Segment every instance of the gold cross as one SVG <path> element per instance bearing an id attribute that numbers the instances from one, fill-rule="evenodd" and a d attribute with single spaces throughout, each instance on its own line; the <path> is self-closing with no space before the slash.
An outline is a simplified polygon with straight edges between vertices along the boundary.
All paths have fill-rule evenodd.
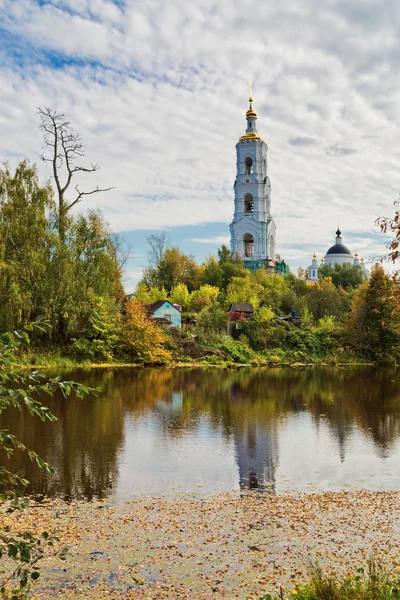
<path id="1" fill-rule="evenodd" d="M 251 78 L 248 82 L 248 83 L 250 87 L 250 98 L 252 95 L 252 91 L 253 81 L 252 83 Z"/>

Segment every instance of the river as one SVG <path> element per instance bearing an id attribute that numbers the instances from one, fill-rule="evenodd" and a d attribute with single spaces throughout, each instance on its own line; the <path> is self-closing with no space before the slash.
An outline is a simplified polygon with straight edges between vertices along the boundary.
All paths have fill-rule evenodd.
<path id="1" fill-rule="evenodd" d="M 0 416 L 0 426 L 8 428 L 57 469 L 54 475 L 39 471 L 22 453 L 16 453 L 11 464 L 12 469 L 23 469 L 31 483 L 28 492 L 41 495 L 89 499 L 110 496 L 117 500 L 133 498 L 144 494 L 163 495 L 182 493 L 206 496 L 233 490 L 253 489 L 271 494 L 355 489 L 400 490 L 400 375 L 397 371 L 368 368 L 270 369 L 243 368 L 238 370 L 212 369 L 146 369 L 114 368 L 79 370 L 63 373 L 63 377 L 101 388 L 101 393 L 84 399 L 55 397 L 43 399 L 59 421 L 44 423 L 20 411 L 8 411 Z"/>

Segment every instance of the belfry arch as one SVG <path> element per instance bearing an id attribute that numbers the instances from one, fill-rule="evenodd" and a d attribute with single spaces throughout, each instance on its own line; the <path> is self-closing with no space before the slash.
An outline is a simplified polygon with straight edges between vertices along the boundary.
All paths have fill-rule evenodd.
<path id="1" fill-rule="evenodd" d="M 246 213 L 250 213 L 254 211 L 254 199 L 252 194 L 248 193 L 246 193 L 244 199 L 244 210 Z"/>
<path id="2" fill-rule="evenodd" d="M 248 155 L 245 159 L 245 174 L 252 174 L 253 172 L 253 159 L 250 157 Z"/>
<path id="3" fill-rule="evenodd" d="M 243 237 L 243 256 L 247 258 L 251 258 L 254 257 L 254 238 L 252 234 L 248 233 L 245 233 Z"/>

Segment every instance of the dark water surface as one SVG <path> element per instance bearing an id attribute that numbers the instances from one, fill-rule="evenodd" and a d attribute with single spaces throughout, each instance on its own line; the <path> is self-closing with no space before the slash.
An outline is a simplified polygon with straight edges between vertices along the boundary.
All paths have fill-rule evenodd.
<path id="1" fill-rule="evenodd" d="M 102 394 L 81 400 L 57 398 L 45 401 L 58 418 L 57 423 L 45 423 L 17 411 L 9 411 L 0 417 L 0 425 L 11 430 L 57 469 L 55 474 L 41 473 L 19 453 L 11 462 L 14 469 L 23 468 L 32 484 L 30 491 L 40 494 L 90 498 L 112 494 L 118 498 L 130 498 L 143 494 L 165 494 L 177 492 L 212 494 L 230 490 L 253 487 L 273 493 L 292 491 L 315 491 L 366 488 L 376 490 L 400 489 L 400 374 L 395 371 L 367 369 L 270 370 L 264 369 L 218 370 L 165 370 L 120 368 L 67 372 L 62 376 L 93 386 L 102 386 Z"/>

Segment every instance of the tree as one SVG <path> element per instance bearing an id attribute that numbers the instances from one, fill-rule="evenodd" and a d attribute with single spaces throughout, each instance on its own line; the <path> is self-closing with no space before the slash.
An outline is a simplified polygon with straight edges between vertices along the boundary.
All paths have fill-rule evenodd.
<path id="1" fill-rule="evenodd" d="M 353 289 L 359 287 L 366 278 L 366 276 L 360 265 L 353 265 L 344 263 L 343 265 L 335 264 L 333 268 L 331 265 L 327 264 L 319 268 L 318 275 L 320 279 L 331 278 L 333 284 L 337 287 L 341 287 L 347 290 Z"/>
<path id="2" fill-rule="evenodd" d="M 91 295 L 103 298 L 106 304 L 113 303 L 118 308 L 124 296 L 121 269 L 119 263 L 118 246 L 100 212 L 91 210 L 88 215 L 72 219 L 64 244 L 55 246 L 48 274 L 49 289 L 47 295 L 47 306 L 46 313 L 52 324 L 54 342 L 68 343 L 72 338 L 79 338 L 89 324 L 88 320 L 91 309 Z"/>
<path id="3" fill-rule="evenodd" d="M 200 285 L 200 270 L 192 255 L 188 256 L 184 254 L 177 248 L 173 247 L 165 250 L 160 261 L 157 266 L 150 266 L 145 269 L 142 280 L 149 288 L 156 287 L 164 287 L 169 293 L 178 283 L 185 283 L 190 293 Z"/>
<path id="4" fill-rule="evenodd" d="M 61 377 L 44 380 L 43 373 L 14 368 L 15 356 L 22 344 L 30 343 L 28 332 L 38 328 L 43 330 L 49 326 L 46 322 L 39 320 L 32 324 L 28 325 L 26 329 L 0 335 L 0 414 L 9 409 L 27 410 L 30 416 L 55 422 L 56 418 L 40 400 L 41 395 L 52 395 L 59 390 L 67 398 L 72 392 L 82 397 L 96 390 L 70 381 L 62 381 Z M 43 533 L 39 538 L 30 531 L 15 533 L 0 525 L 0 595 L 5 598 L 27 599 L 30 586 L 40 577 L 40 560 L 46 556 L 46 549 L 51 551 L 52 540 L 48 533 Z M 0 428 L 0 500 L 14 498 L 14 507 L 22 507 L 17 501 L 29 482 L 19 473 L 14 473 L 1 463 L 4 457 L 10 458 L 16 450 L 28 453 L 29 459 L 41 468 L 51 472 L 55 470 L 33 450 L 28 448 L 10 431 Z"/>
<path id="5" fill-rule="evenodd" d="M 120 323 L 119 332 L 119 349 L 123 356 L 134 362 L 145 363 L 156 363 L 163 364 L 168 363 L 171 359 L 171 353 L 165 346 L 167 341 L 167 337 L 161 327 L 155 321 L 148 317 L 144 304 L 135 299 L 130 299 L 125 305 L 125 313 Z"/>
<path id="6" fill-rule="evenodd" d="M 262 297 L 264 290 L 262 286 L 252 281 L 249 273 L 246 278 L 238 277 L 233 277 L 226 290 L 226 305 L 228 308 L 231 303 L 251 303 L 256 309 L 259 306 L 261 297 Z"/>
<path id="7" fill-rule="evenodd" d="M 196 291 L 192 292 L 192 300 L 199 297 L 202 298 L 206 298 L 210 303 L 217 301 L 220 291 L 218 287 L 206 284 L 202 284 Z"/>
<path id="8" fill-rule="evenodd" d="M 64 244 L 68 220 L 68 212 L 86 196 L 110 190 L 113 188 L 96 188 L 89 191 L 82 191 L 76 183 L 72 197 L 67 197 L 70 191 L 74 176 L 78 173 L 93 173 L 99 169 L 99 165 L 93 163 L 87 168 L 76 163 L 85 155 L 82 139 L 74 130 L 65 115 L 47 107 L 43 108 L 38 107 L 38 113 L 42 121 L 40 127 L 44 136 L 44 142 L 49 152 L 42 155 L 42 160 L 51 163 L 52 172 L 56 188 L 57 204 L 57 225 L 60 242 Z"/>
<path id="9" fill-rule="evenodd" d="M 179 283 L 172 289 L 169 296 L 172 303 L 181 305 L 181 306 L 185 307 L 189 306 L 191 300 L 191 296 L 185 283 Z"/>
<path id="10" fill-rule="evenodd" d="M 399 258 L 400 254 L 400 211 L 396 208 L 394 218 L 386 217 L 382 217 L 378 218 L 376 222 L 380 228 L 382 232 L 387 233 L 393 234 L 393 238 L 389 246 L 388 259 L 394 262 Z M 400 201 L 397 201 L 393 204 L 396 206 L 400 206 Z"/>
<path id="11" fill-rule="evenodd" d="M 46 311 L 49 267 L 53 256 L 55 239 L 48 216 L 54 205 L 50 185 L 40 186 L 36 168 L 26 161 L 22 161 L 17 167 L 13 175 L 7 165 L 0 169 L 0 331 L 22 327 Z"/>
<path id="12" fill-rule="evenodd" d="M 147 238 L 147 242 L 149 246 L 148 259 L 149 257 L 149 264 L 157 269 L 164 255 L 165 250 L 169 247 L 169 241 L 167 236 L 165 232 L 158 235 L 152 234 Z"/>
<path id="13" fill-rule="evenodd" d="M 212 340 L 221 335 L 226 334 L 229 317 L 228 313 L 221 308 L 216 302 L 204 308 L 197 316 L 196 327 L 197 331 L 208 341 Z"/>
<path id="14" fill-rule="evenodd" d="M 168 292 L 163 288 L 159 288 L 155 287 L 150 289 L 144 282 L 139 282 L 135 291 L 134 295 L 135 299 L 145 304 L 152 304 L 160 300 L 166 300 L 168 297 Z"/>
<path id="15" fill-rule="evenodd" d="M 351 296 L 345 290 L 336 288 L 329 278 L 327 279 L 319 279 L 310 289 L 307 299 L 307 305 L 317 323 L 323 317 L 331 315 L 335 317 L 339 320 L 342 320 L 348 311 L 351 300 Z"/>
<path id="16" fill-rule="evenodd" d="M 369 281 L 364 283 L 354 297 L 347 323 L 348 341 L 358 352 L 371 357 L 378 362 L 387 360 L 398 361 L 400 357 L 400 299 L 398 285 L 384 270 L 381 265 L 374 265 Z"/>

